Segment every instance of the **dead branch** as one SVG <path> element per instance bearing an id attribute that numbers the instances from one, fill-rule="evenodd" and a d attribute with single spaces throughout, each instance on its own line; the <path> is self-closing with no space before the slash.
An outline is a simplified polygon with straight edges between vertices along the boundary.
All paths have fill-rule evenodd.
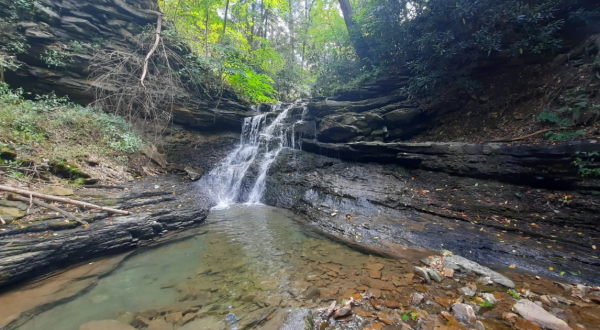
<path id="1" fill-rule="evenodd" d="M 142 75 L 140 79 L 141 84 L 145 87 L 144 82 L 148 69 L 148 64 L 151 57 L 152 57 L 159 45 L 162 26 L 162 14 L 158 12 L 153 12 L 158 15 L 157 20 L 157 25 L 155 35 L 155 41 L 152 47 L 146 56 L 144 63 Z"/>
<path id="2" fill-rule="evenodd" d="M 544 129 L 546 130 L 542 130 L 523 136 L 522 136 L 515 138 L 510 138 L 493 140 L 485 141 L 486 142 L 512 142 L 522 140 L 539 135 L 553 130 L 554 129 Z"/>
<path id="3" fill-rule="evenodd" d="M 6 224 L 5 220 L 0 216 L 0 223 L 4 225 L 5 224 Z"/>
<path id="4" fill-rule="evenodd" d="M 35 200 L 31 200 L 32 203 L 41 207 L 44 207 L 52 210 L 61 214 L 67 218 L 77 222 L 79 223 L 86 228 L 89 227 L 89 223 L 85 221 L 81 220 L 73 215 L 53 205 L 45 203 L 41 201 Z M 8 198 L 10 200 L 28 202 L 31 201 L 27 198 L 16 195 L 11 194 Z"/>
<path id="5" fill-rule="evenodd" d="M 72 199 L 48 195 L 26 190 L 0 185 L 0 190 L 9 192 L 25 196 L 29 196 L 52 201 L 81 206 L 87 208 L 92 209 L 96 209 L 112 213 L 127 215 L 131 215 L 131 212 L 115 209 L 100 206 L 85 202 L 73 200 Z"/>

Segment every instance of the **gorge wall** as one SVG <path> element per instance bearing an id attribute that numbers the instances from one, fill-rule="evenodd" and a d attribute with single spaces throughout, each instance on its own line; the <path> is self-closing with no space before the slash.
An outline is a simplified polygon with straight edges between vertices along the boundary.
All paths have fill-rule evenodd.
<path id="1" fill-rule="evenodd" d="M 112 84 L 105 84 L 98 86 L 90 77 L 90 62 L 96 52 L 100 49 L 106 52 L 117 52 L 136 48 L 131 38 L 143 32 L 146 27 L 156 24 L 157 16 L 151 12 L 159 10 L 157 0 L 58 0 L 22 1 L 0 0 L 0 54 L 15 54 L 12 61 L 19 68 L 13 71 L 5 70 L 5 80 L 13 87 L 22 87 L 25 91 L 40 94 L 48 93 L 53 91 L 60 95 L 67 95 L 74 101 L 85 105 L 95 100 L 94 88 L 100 87 L 109 91 L 119 91 L 123 86 Z M 236 97 L 235 93 L 225 89 L 220 97 L 209 99 L 190 93 L 185 103 L 174 106 L 174 122 L 195 129 L 222 129 L 239 131 L 241 122 L 250 108 Z M 186 49 L 181 49 L 176 51 L 183 56 L 191 51 Z"/>

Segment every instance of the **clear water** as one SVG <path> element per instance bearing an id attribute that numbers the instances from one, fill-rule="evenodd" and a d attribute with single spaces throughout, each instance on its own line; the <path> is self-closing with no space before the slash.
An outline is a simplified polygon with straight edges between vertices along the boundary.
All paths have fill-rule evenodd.
<path id="1" fill-rule="evenodd" d="M 304 295 L 315 282 L 309 282 L 311 276 L 319 280 L 319 287 L 335 286 L 335 292 L 343 293 L 346 287 L 355 287 L 357 283 L 344 283 L 338 279 L 349 277 L 366 263 L 373 262 L 369 257 L 332 242 L 306 235 L 287 211 L 260 205 L 233 205 L 226 209 L 213 211 L 201 229 L 205 233 L 182 241 L 148 250 L 125 260 L 115 271 L 100 280 L 97 286 L 69 302 L 57 306 L 36 316 L 18 329 L 25 330 L 77 330 L 81 324 L 94 320 L 116 319 L 120 314 L 127 312 L 134 313 L 187 301 L 200 301 L 203 306 L 195 325 L 209 324 L 216 329 L 235 329 L 243 324 L 245 319 L 262 310 L 258 306 L 273 306 L 280 309 L 316 306 L 313 301 Z M 338 272 L 335 278 L 324 275 L 332 269 Z"/>

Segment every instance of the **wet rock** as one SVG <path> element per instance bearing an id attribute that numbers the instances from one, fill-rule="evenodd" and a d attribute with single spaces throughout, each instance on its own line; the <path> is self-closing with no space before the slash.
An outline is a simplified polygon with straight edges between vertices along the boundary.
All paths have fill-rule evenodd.
<path id="1" fill-rule="evenodd" d="M 172 324 L 167 322 L 163 317 L 161 317 L 150 321 L 146 330 L 172 330 L 173 328 Z"/>
<path id="2" fill-rule="evenodd" d="M 474 290 L 467 286 L 467 287 L 460 288 L 459 291 L 466 296 L 472 297 L 477 293 Z"/>
<path id="3" fill-rule="evenodd" d="M 175 324 L 179 322 L 183 317 L 183 316 L 182 312 L 175 312 L 177 313 L 172 313 L 165 315 L 165 320 L 170 323 Z"/>
<path id="4" fill-rule="evenodd" d="M 389 314 L 385 313 L 377 313 L 376 315 L 378 320 L 379 320 L 384 323 L 389 325 L 397 321 L 397 320 L 390 316 Z"/>
<path id="5" fill-rule="evenodd" d="M 481 296 L 485 301 L 494 305 L 498 302 L 494 295 L 490 293 L 483 293 Z"/>
<path id="6" fill-rule="evenodd" d="M 429 284 L 431 281 L 428 271 L 420 267 L 415 266 L 413 270 L 414 270 L 414 273 L 422 278 L 423 278 L 424 281 Z"/>
<path id="7" fill-rule="evenodd" d="M 384 300 L 384 305 L 389 308 L 392 309 L 398 309 L 400 307 L 400 303 L 398 301 L 390 300 L 386 300 L 385 302 Z"/>
<path id="8" fill-rule="evenodd" d="M 373 288 L 381 290 L 393 291 L 396 287 L 394 285 L 385 281 L 369 278 L 362 278 L 361 283 L 371 288 Z"/>
<path id="9" fill-rule="evenodd" d="M 427 269 L 427 272 L 431 280 L 432 280 L 439 283 L 442 282 L 443 278 L 436 270 L 431 269 Z"/>
<path id="10" fill-rule="evenodd" d="M 226 323 L 221 320 L 215 316 L 210 316 L 205 318 L 195 320 L 179 328 L 179 330 L 222 330 L 226 329 Z"/>
<path id="11" fill-rule="evenodd" d="M 330 142 L 344 142 L 349 140 L 363 133 L 360 129 L 355 126 L 343 124 L 334 120 L 336 119 L 328 116 L 322 120 L 318 128 L 317 134 L 319 141 Z"/>
<path id="12" fill-rule="evenodd" d="M 480 275 L 487 276 L 494 282 L 510 288 L 514 288 L 515 286 L 514 282 L 502 275 L 488 268 L 477 263 L 460 256 L 455 255 L 453 256 L 446 257 L 446 261 L 447 260 L 454 263 L 467 270 L 475 273 Z"/>
<path id="13" fill-rule="evenodd" d="M 204 174 L 204 170 L 201 168 L 193 168 L 189 166 L 185 166 L 184 170 L 192 181 L 196 181 L 200 179 L 203 175 Z"/>
<path id="14" fill-rule="evenodd" d="M 263 323 L 276 311 L 276 307 L 268 307 L 266 308 L 258 309 L 258 310 L 251 312 L 245 316 L 242 320 L 238 322 L 239 329 L 250 329 L 255 327 Z"/>
<path id="15" fill-rule="evenodd" d="M 420 304 L 423 301 L 424 297 L 422 294 L 418 293 L 414 293 L 412 296 L 411 301 L 411 305 L 416 306 Z"/>
<path id="16" fill-rule="evenodd" d="M 138 316 L 134 318 L 134 319 L 130 324 L 135 327 L 138 328 L 140 328 L 147 327 L 150 322 L 151 321 L 147 318 L 142 316 Z"/>
<path id="17" fill-rule="evenodd" d="M 380 263 L 375 263 L 373 264 L 369 264 L 365 267 L 367 270 L 374 271 L 381 271 L 384 267 L 384 265 Z"/>
<path id="18" fill-rule="evenodd" d="M 132 326 L 124 324 L 116 320 L 102 320 L 100 321 L 94 321 L 86 323 L 80 326 L 78 330 L 135 330 Z"/>
<path id="19" fill-rule="evenodd" d="M 443 265 L 444 268 L 450 269 L 454 271 L 456 271 L 460 270 L 460 266 L 459 266 L 453 262 L 452 262 L 448 260 L 444 260 L 442 265 Z"/>
<path id="20" fill-rule="evenodd" d="M 192 321 L 198 317 L 198 315 L 194 313 L 187 313 L 189 314 L 185 314 L 177 323 L 178 326 L 180 327 Z"/>
<path id="21" fill-rule="evenodd" d="M 473 325 L 477 320 L 476 314 L 471 306 L 466 304 L 461 304 L 457 303 L 452 306 L 452 310 L 457 320 L 464 323 L 469 325 Z"/>
<path id="22" fill-rule="evenodd" d="M 306 327 L 306 323 L 305 319 L 311 319 L 311 312 L 307 309 L 300 309 L 291 312 L 286 318 L 283 324 L 278 330 L 290 330 L 303 329 Z"/>
<path id="23" fill-rule="evenodd" d="M 572 330 L 564 321 L 556 317 L 545 310 L 541 307 L 530 301 L 525 299 L 520 299 L 513 307 L 514 310 L 527 320 L 531 321 L 540 326 L 546 328 L 553 330 Z"/>
<path id="24" fill-rule="evenodd" d="M 344 306 L 336 311 L 333 316 L 336 320 L 337 319 L 349 316 L 352 314 L 352 311 L 350 306 Z"/>
<path id="25" fill-rule="evenodd" d="M 481 321 L 476 321 L 474 327 L 477 330 L 486 330 L 485 326 L 484 325 Z"/>
<path id="26" fill-rule="evenodd" d="M 371 270 L 370 272 L 369 270 L 369 277 L 375 279 L 381 279 L 381 277 L 382 275 L 380 271 Z"/>
<path id="27" fill-rule="evenodd" d="M 380 298 L 382 295 L 382 293 L 380 289 L 373 288 L 369 288 L 367 291 L 367 295 L 371 297 L 378 298 Z"/>
<path id="28" fill-rule="evenodd" d="M 70 196 L 74 194 L 74 191 L 71 189 L 55 186 L 44 186 L 40 191 L 40 193 L 57 196 Z"/>
<path id="29" fill-rule="evenodd" d="M 444 271 L 444 276 L 449 278 L 453 278 L 454 276 L 454 270 L 449 268 L 445 268 Z"/>
<path id="30" fill-rule="evenodd" d="M 565 284 L 560 282 L 554 282 L 555 285 L 561 288 L 566 291 L 570 291 L 574 288 L 573 286 L 569 284 Z"/>
<path id="31" fill-rule="evenodd" d="M 116 320 L 124 324 L 130 325 L 134 320 L 135 319 L 135 315 L 133 313 L 129 312 L 125 312 L 123 313 L 119 313 Z"/>
<path id="32" fill-rule="evenodd" d="M 541 328 L 532 322 L 528 320 L 518 318 L 517 317 L 512 324 L 515 329 L 520 330 L 541 330 Z"/>

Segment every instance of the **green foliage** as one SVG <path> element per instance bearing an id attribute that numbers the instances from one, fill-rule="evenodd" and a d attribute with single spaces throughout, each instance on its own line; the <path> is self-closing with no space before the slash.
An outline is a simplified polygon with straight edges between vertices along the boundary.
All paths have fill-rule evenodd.
<path id="1" fill-rule="evenodd" d="M 510 289 L 506 292 L 514 298 L 517 299 L 521 299 L 521 297 L 519 293 L 515 290 L 514 289 Z"/>
<path id="2" fill-rule="evenodd" d="M 600 107 L 596 105 L 592 105 L 589 98 L 586 94 L 581 94 L 575 97 L 569 97 L 565 98 L 566 106 L 560 108 L 555 111 L 551 111 L 546 109 L 536 118 L 542 122 L 556 125 L 562 130 L 570 129 L 578 125 L 593 125 L 600 114 Z M 582 129 L 575 131 L 562 131 L 558 132 L 550 131 L 545 134 L 545 138 L 549 140 L 568 140 L 580 137 L 586 134 Z"/>
<path id="3" fill-rule="evenodd" d="M 479 305 L 485 308 L 493 308 L 494 306 L 494 304 L 488 301 L 483 301 L 485 302 L 480 302 Z"/>
<path id="4" fill-rule="evenodd" d="M 103 155 L 138 152 L 144 145 L 144 141 L 127 121 L 121 117 L 104 113 L 94 109 L 77 105 L 69 101 L 67 97 L 58 97 L 53 94 L 48 95 L 36 96 L 34 100 L 24 99 L 22 89 L 13 90 L 6 84 L 0 82 L 0 140 L 10 141 L 20 149 L 22 153 L 41 157 L 71 159 L 90 154 Z"/>
<path id="5" fill-rule="evenodd" d="M 65 68 L 68 62 L 73 62 L 73 60 L 68 58 L 66 54 L 58 50 L 54 49 L 46 49 L 44 53 L 40 57 L 46 64 L 50 68 L 52 67 L 57 68 L 61 67 Z"/>
<path id="6" fill-rule="evenodd" d="M 573 163 L 578 169 L 579 174 L 583 177 L 600 178 L 600 166 L 595 162 L 600 156 L 600 152 L 577 152 L 578 157 L 576 159 Z"/>
<path id="7" fill-rule="evenodd" d="M 517 0 L 500 1 L 492 0 L 460 0 L 456 1 L 438 0 L 368 0 L 360 7 L 355 16 L 360 33 L 363 37 L 361 46 L 369 50 L 366 62 L 390 68 L 401 68 L 408 67 L 414 74 L 408 90 L 415 94 L 436 92 L 440 86 L 451 84 L 470 90 L 478 87 L 478 83 L 472 80 L 469 69 L 472 64 L 489 57 L 524 57 L 559 50 L 562 45 L 559 33 L 568 20 L 575 20 L 584 17 L 588 20 L 597 16 L 597 12 L 587 10 L 576 0 L 535 0 L 531 1 Z"/>
<path id="8" fill-rule="evenodd" d="M 402 319 L 403 321 L 407 321 L 409 318 L 414 321 L 415 320 L 419 317 L 419 314 L 417 312 L 411 311 L 402 314 Z"/>
<path id="9" fill-rule="evenodd" d="M 69 49 L 77 53 L 83 53 L 85 52 L 85 48 L 84 47 L 79 41 L 75 40 L 74 40 L 69 43 Z"/>

